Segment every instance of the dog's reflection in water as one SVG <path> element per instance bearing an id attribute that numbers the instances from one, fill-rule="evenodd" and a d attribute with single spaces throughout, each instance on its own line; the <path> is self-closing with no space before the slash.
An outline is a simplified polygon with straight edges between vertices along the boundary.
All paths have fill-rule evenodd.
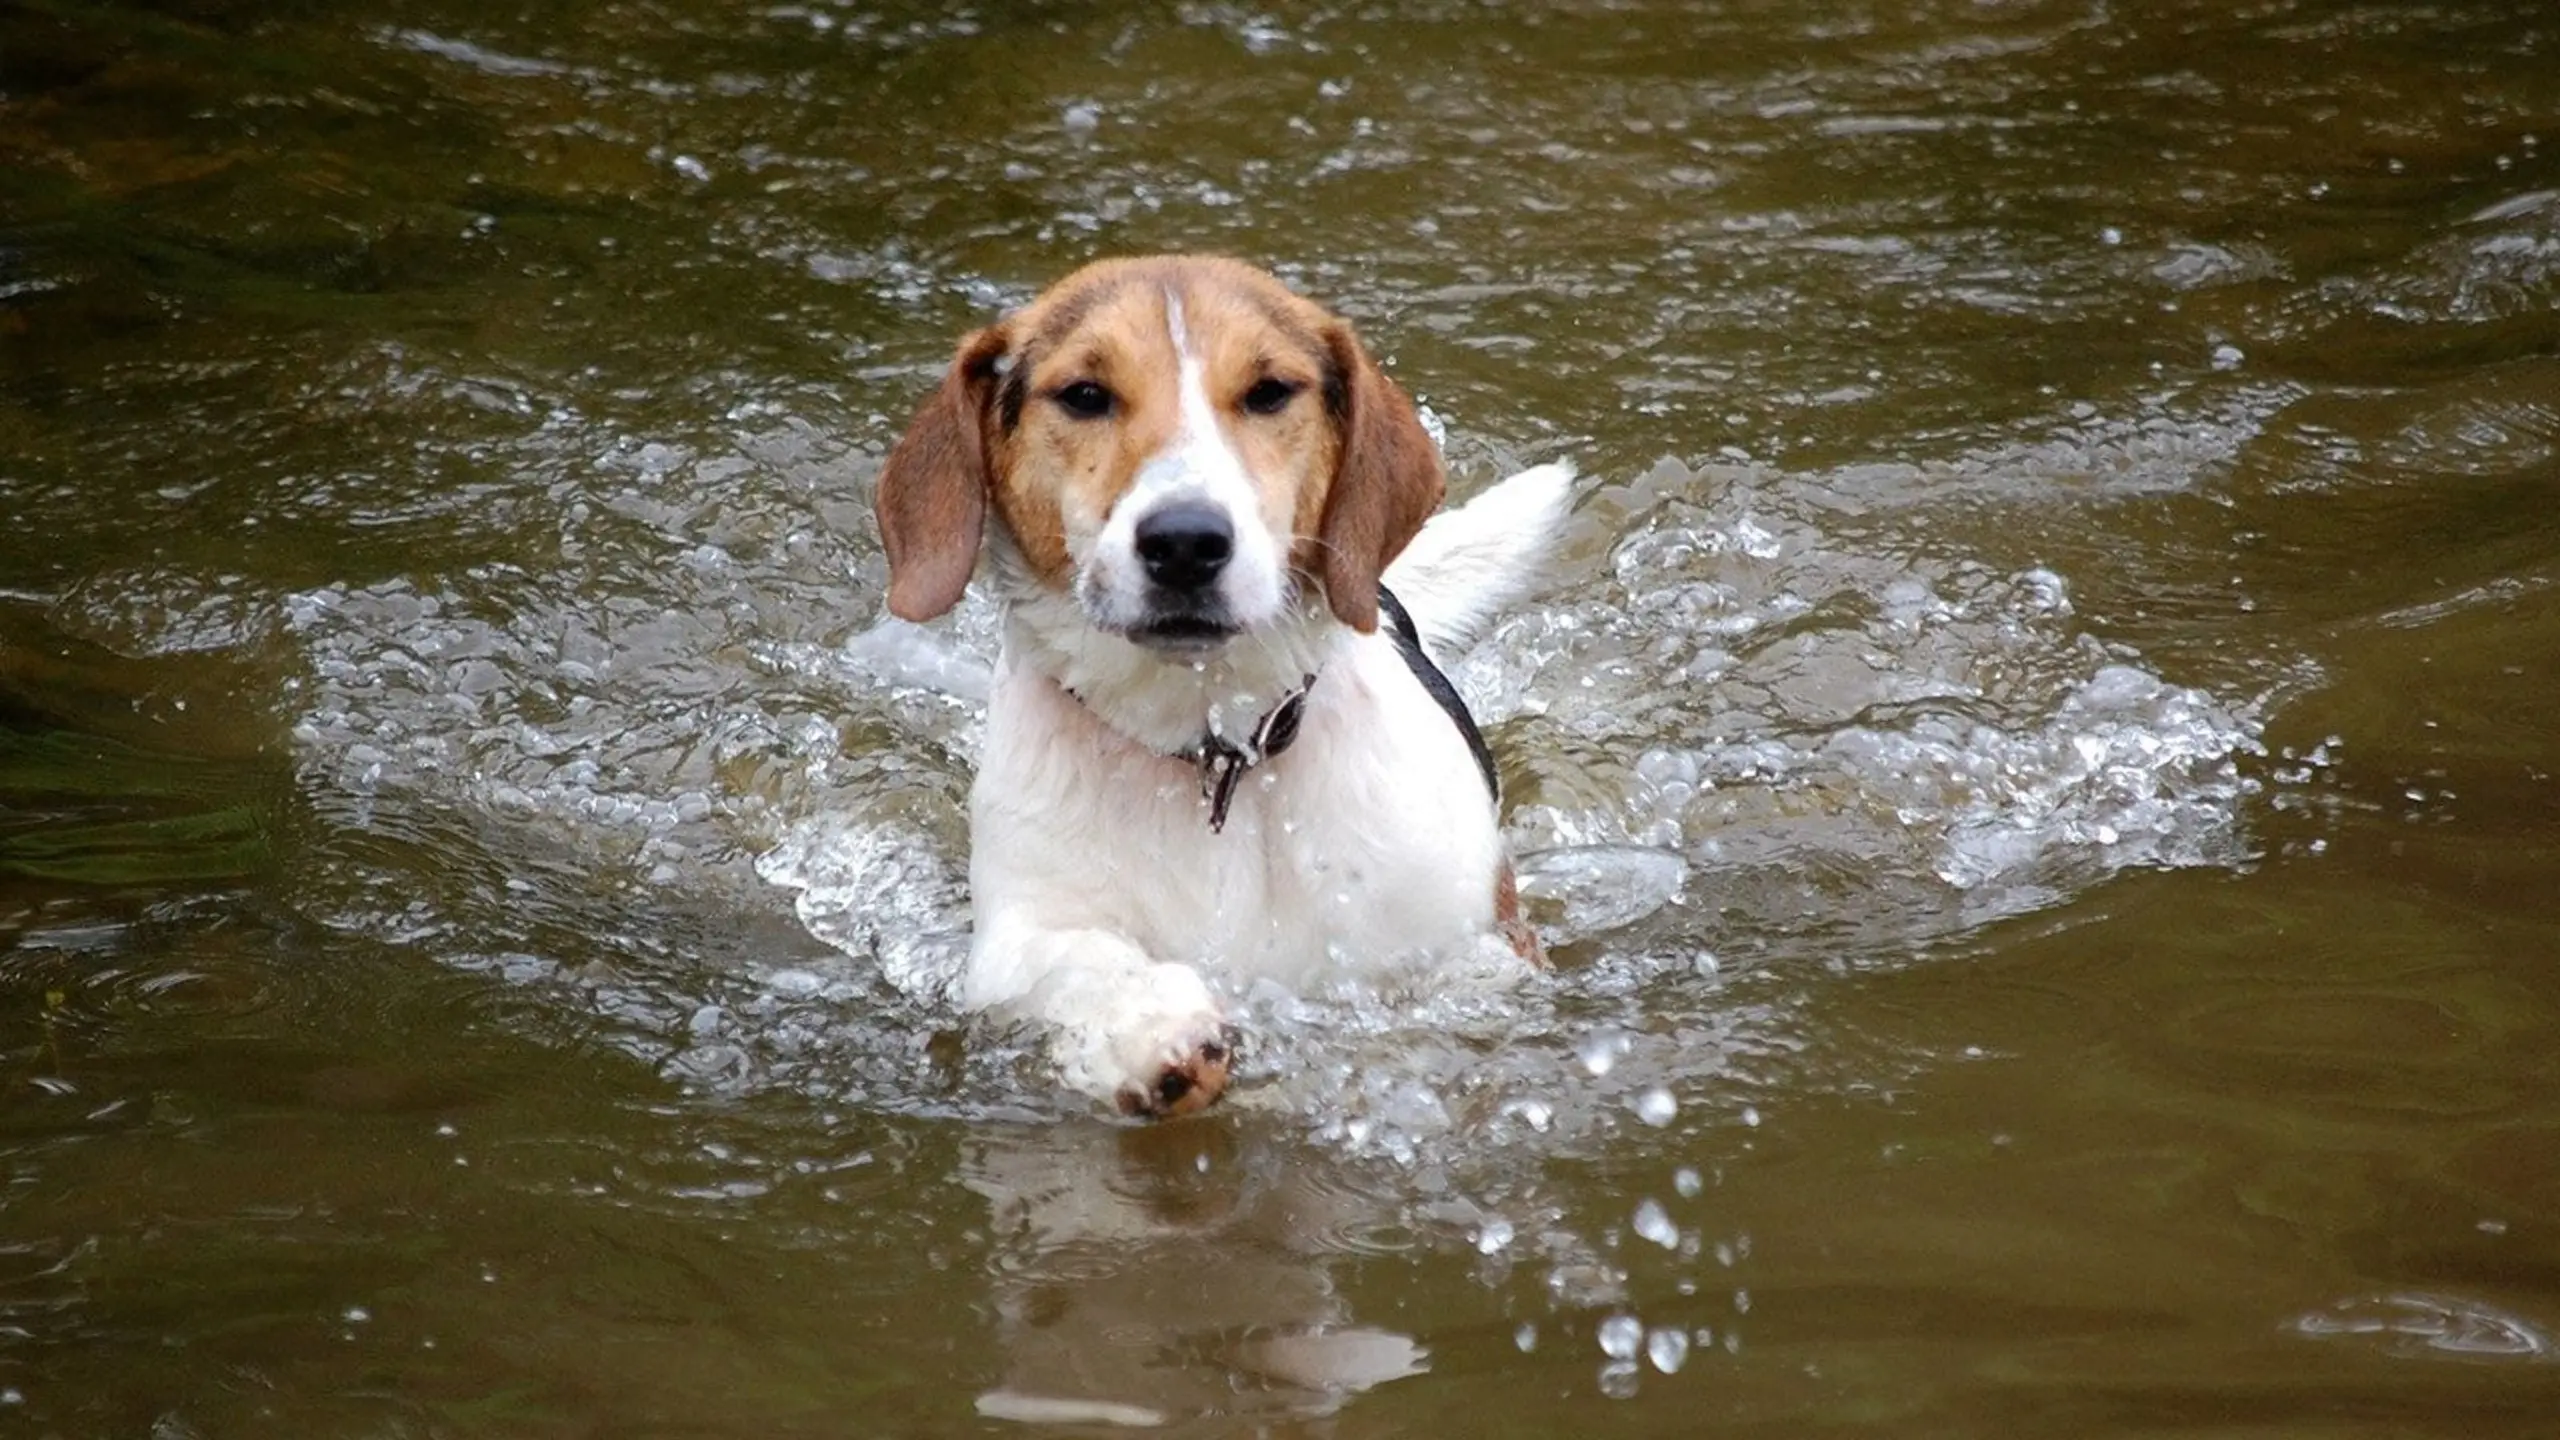
<path id="1" fill-rule="evenodd" d="M 1408 1336 L 1354 1323 L 1332 1281 L 1330 1261 L 1378 1202 L 1317 1183 L 1300 1155 L 1224 1118 L 1138 1128 L 1073 1123 L 983 1134 L 962 1164 L 966 1183 L 992 1206 L 994 1302 L 1005 1366 L 1002 1381 L 977 1399 L 981 1415 L 1025 1421 L 1152 1426 L 1205 1415 L 1324 1413 L 1365 1389 L 1425 1371 L 1427 1353 Z"/>

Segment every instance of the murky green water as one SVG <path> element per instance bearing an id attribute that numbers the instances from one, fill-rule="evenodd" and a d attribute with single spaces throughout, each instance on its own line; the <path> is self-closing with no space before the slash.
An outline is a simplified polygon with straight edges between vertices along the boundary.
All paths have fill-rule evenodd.
<path id="1" fill-rule="evenodd" d="M 2520 3 L 1137 6 L 471 5 L 102 7 L 39 0 L 0 18 L 0 1426 L 36 1435 L 857 1435 L 1162 1425 L 1184 1434 L 2550 1435 L 2560 1403 L 2560 16 Z M 927 636 L 881 627 L 868 475 L 955 333 L 1091 255 L 1163 247 L 1246 253 L 1346 311 L 1444 421 L 1461 490 L 1518 461 L 1569 456 L 1593 478 L 1572 579 L 1455 668 L 1508 757 L 1516 840 L 1565 968 L 1513 995 L 1249 994 L 1254 1074 L 1213 1121 L 1132 1132 L 1083 1114 L 938 995 L 963 932 L 961 798 L 989 617 Z"/>

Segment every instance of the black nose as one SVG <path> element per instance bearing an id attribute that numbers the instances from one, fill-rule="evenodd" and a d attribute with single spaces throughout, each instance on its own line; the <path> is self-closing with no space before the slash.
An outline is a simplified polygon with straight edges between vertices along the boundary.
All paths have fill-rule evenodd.
<path id="1" fill-rule="evenodd" d="M 1235 529 L 1223 508 L 1195 502 L 1168 505 L 1142 518 L 1135 528 L 1135 550 L 1152 582 L 1176 590 L 1200 590 L 1215 580 L 1232 556 Z"/>

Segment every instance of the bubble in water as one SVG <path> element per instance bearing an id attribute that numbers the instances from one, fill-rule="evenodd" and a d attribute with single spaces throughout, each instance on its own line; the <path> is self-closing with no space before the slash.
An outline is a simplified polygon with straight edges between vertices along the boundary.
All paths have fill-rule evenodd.
<path id="1" fill-rule="evenodd" d="M 1539 1337 L 1537 1325 L 1533 1322 L 1522 1322 L 1517 1328 L 1513 1337 L 1516 1348 L 1524 1354 L 1532 1352 L 1536 1349 Z"/>
<path id="2" fill-rule="evenodd" d="M 793 999 L 802 999 L 817 995 L 825 986 L 824 978 L 809 970 L 793 968 L 774 971 L 765 977 L 767 988 L 778 996 Z"/>
<path id="3" fill-rule="evenodd" d="M 1684 1366 L 1689 1350 L 1689 1339 L 1685 1332 L 1675 1327 L 1653 1329 L 1647 1336 L 1645 1347 L 1647 1357 L 1658 1371 L 1666 1375 L 1676 1373 Z"/>
<path id="4" fill-rule="evenodd" d="M 1635 1232 L 1641 1237 L 1665 1249 L 1675 1249 L 1679 1241 L 1679 1229 L 1658 1201 L 1648 1197 L 1639 1203 L 1635 1210 L 1632 1222 Z"/>
<path id="5" fill-rule="evenodd" d="M 1630 1399 L 1638 1393 L 1640 1368 L 1635 1361 L 1629 1359 L 1606 1362 L 1599 1371 L 1599 1389 L 1604 1396 L 1611 1399 Z"/>
<path id="6" fill-rule="evenodd" d="M 1497 1253 L 1508 1246 L 1515 1236 L 1515 1230 L 1510 1222 L 1498 1216 L 1486 1221 L 1480 1228 L 1475 1239 L 1475 1244 L 1480 1253 L 1489 1256 Z"/>
<path id="7" fill-rule="evenodd" d="M 1647 1124 L 1659 1128 L 1667 1125 L 1677 1116 L 1678 1103 L 1665 1087 L 1653 1086 L 1640 1093 L 1633 1103 L 1637 1116 Z"/>
<path id="8" fill-rule="evenodd" d="M 1696 1198 L 1702 1191 L 1702 1179 L 1698 1171 L 1689 1167 L 1682 1167 L 1674 1174 L 1674 1185 L 1677 1192 L 1684 1198 Z"/>
<path id="9" fill-rule="evenodd" d="M 1610 1073 L 1618 1059 L 1628 1047 L 1627 1037 L 1617 1031 L 1603 1028 L 1592 1032 L 1577 1045 L 1577 1056 L 1588 1073 L 1594 1077 L 1604 1077 Z"/>
<path id="10" fill-rule="evenodd" d="M 1598 1327 L 1597 1338 L 1603 1353 L 1615 1360 L 1632 1360 L 1637 1354 L 1643 1340 L 1645 1328 L 1636 1316 L 1620 1313 L 1605 1318 Z"/>

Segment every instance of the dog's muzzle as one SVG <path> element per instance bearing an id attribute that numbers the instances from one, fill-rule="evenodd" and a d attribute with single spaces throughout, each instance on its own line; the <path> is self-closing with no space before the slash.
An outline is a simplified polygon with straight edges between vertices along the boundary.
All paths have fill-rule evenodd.
<path id="1" fill-rule="evenodd" d="M 1238 631 L 1218 583 L 1235 552 L 1235 526 L 1223 507 L 1194 499 L 1165 504 L 1140 519 L 1133 531 L 1133 548 L 1149 584 L 1144 619 L 1129 632 L 1132 639 L 1155 648 L 1182 651 L 1211 650 Z"/>

